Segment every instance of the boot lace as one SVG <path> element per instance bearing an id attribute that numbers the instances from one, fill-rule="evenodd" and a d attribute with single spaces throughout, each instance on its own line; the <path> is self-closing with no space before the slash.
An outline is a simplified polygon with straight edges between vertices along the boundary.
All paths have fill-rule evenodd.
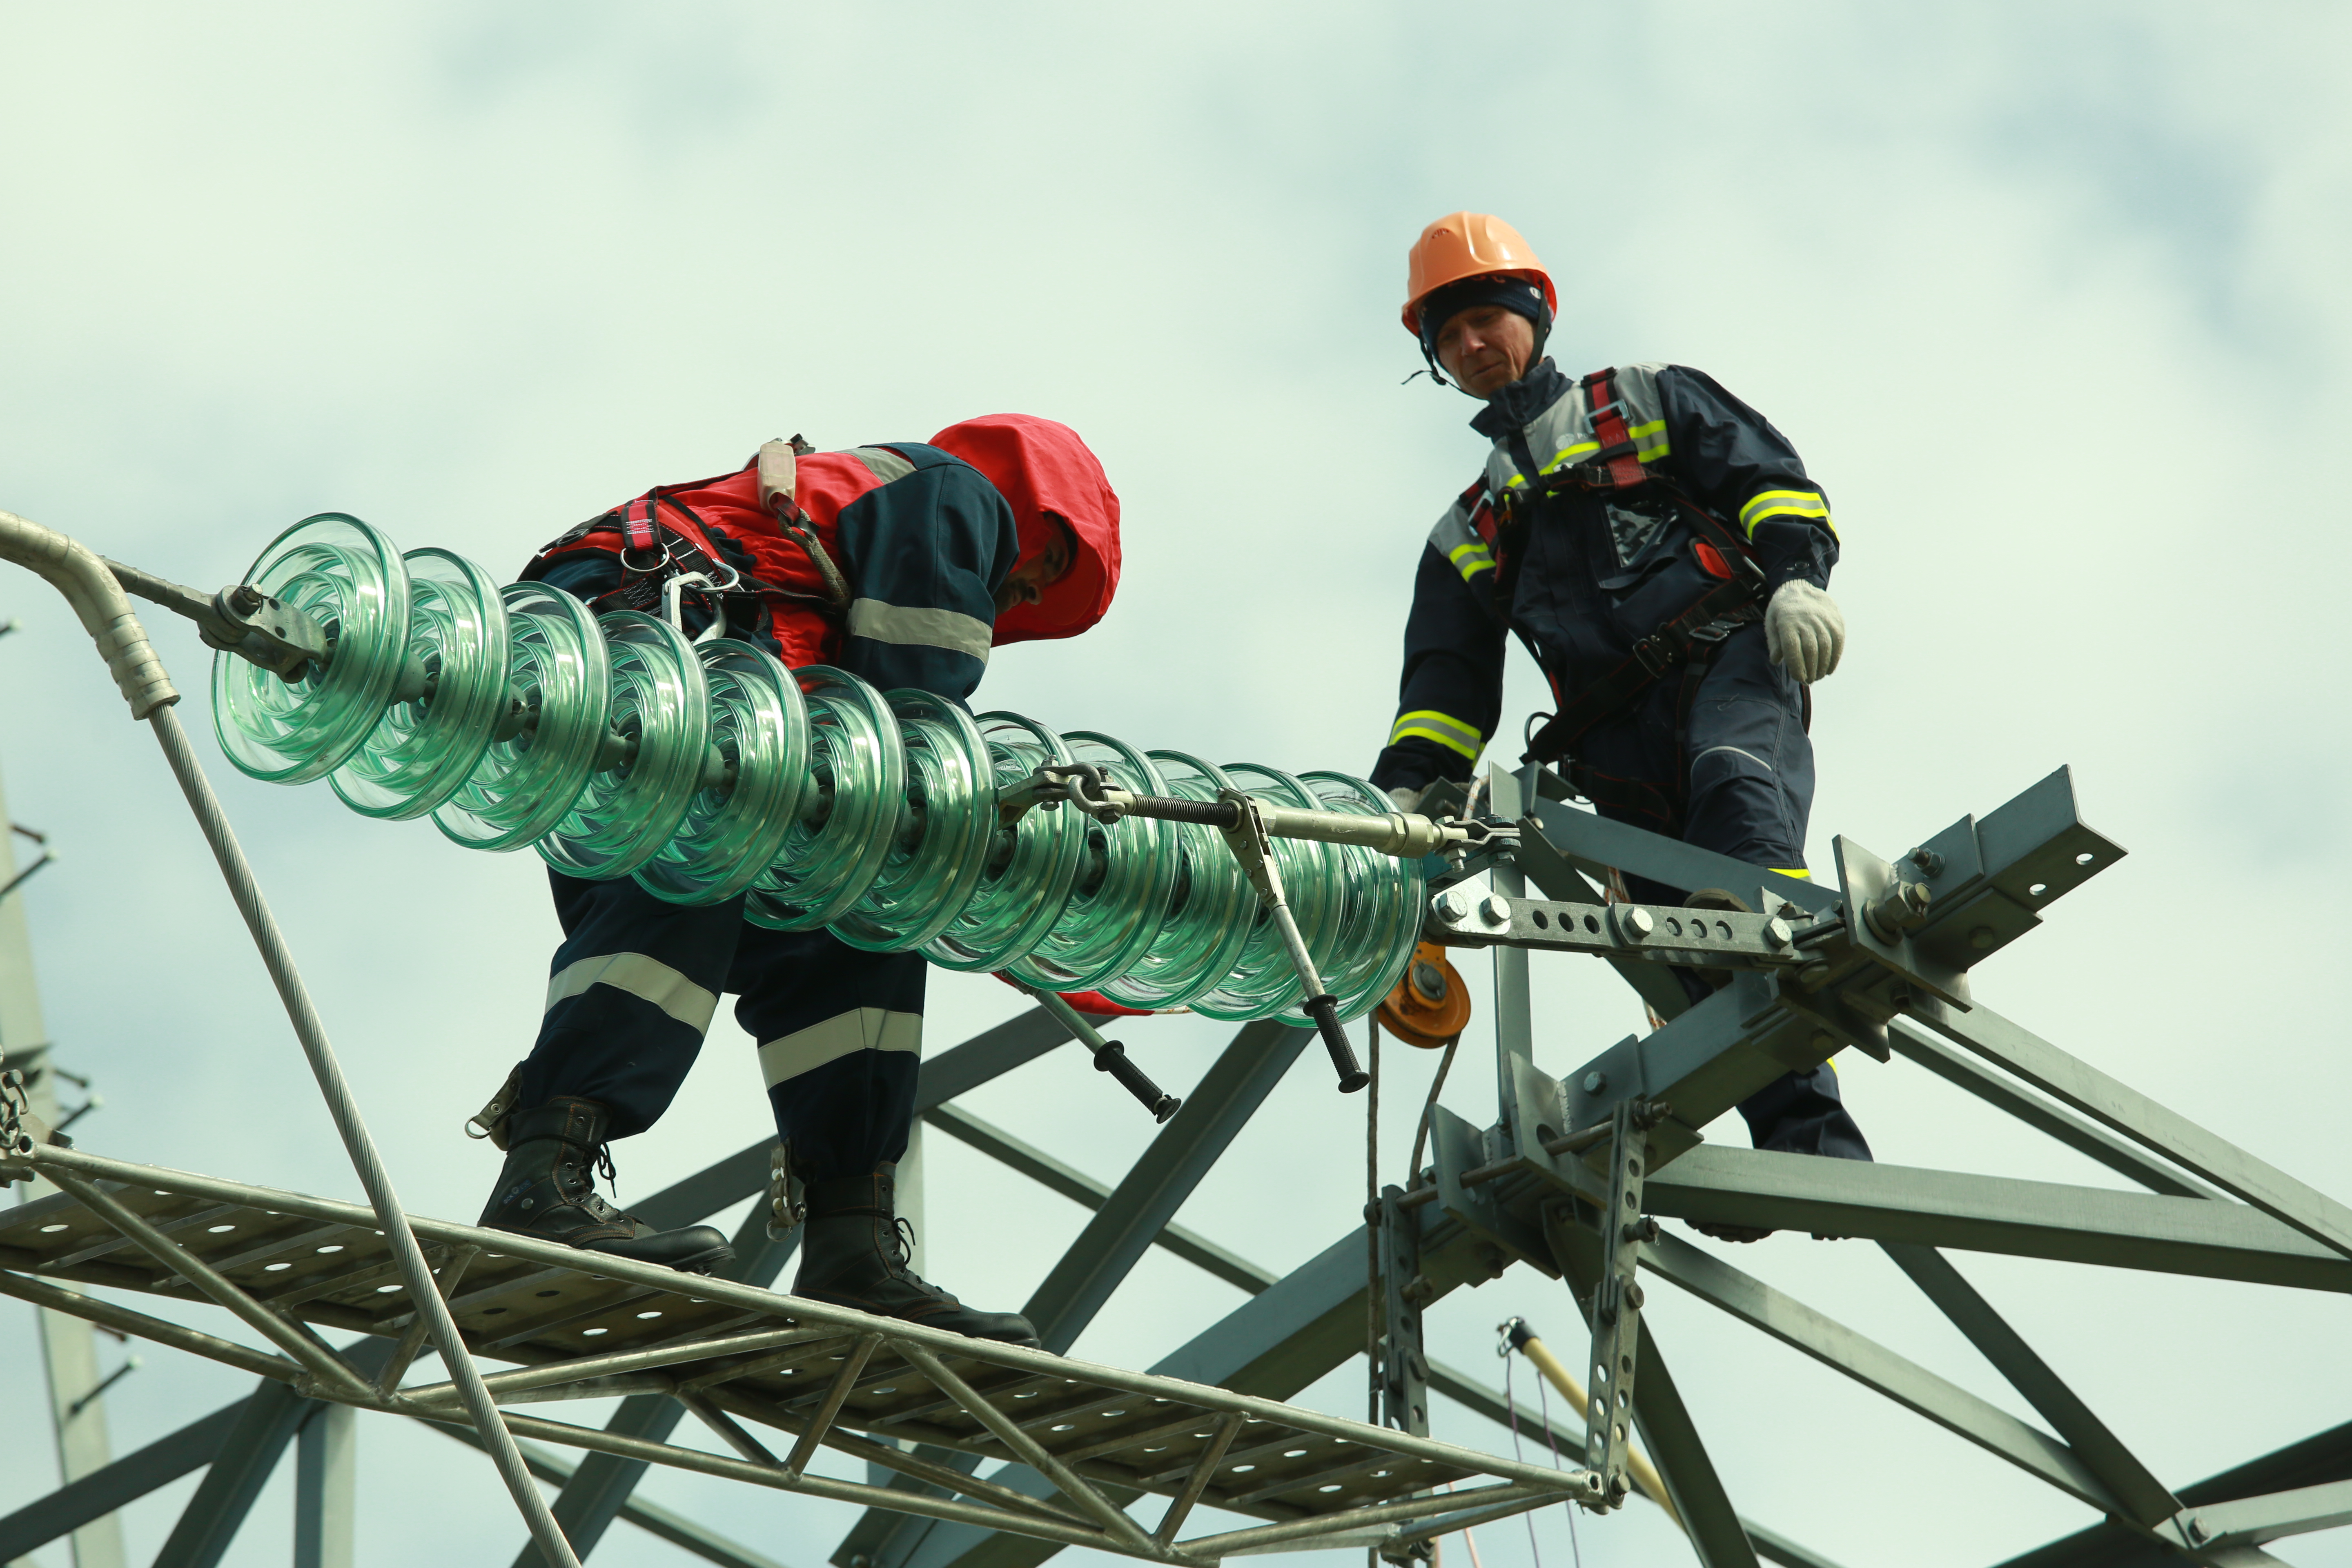
<path id="1" fill-rule="evenodd" d="M 909 1220 L 903 1216 L 895 1216 L 892 1233 L 898 1264 L 902 1268 L 910 1268 L 913 1250 L 917 1240 L 915 1230 Z"/>

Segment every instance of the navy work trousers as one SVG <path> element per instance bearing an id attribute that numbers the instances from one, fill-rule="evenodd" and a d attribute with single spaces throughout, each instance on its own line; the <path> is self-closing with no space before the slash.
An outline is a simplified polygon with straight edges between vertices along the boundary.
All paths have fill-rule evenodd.
<path id="1" fill-rule="evenodd" d="M 548 1005 L 535 1047 L 523 1066 L 519 1103 L 528 1108 L 561 1095 L 586 1098 L 608 1107 L 615 1139 L 645 1131 L 663 1115 L 696 1059 L 722 992 L 737 995 L 736 1017 L 755 1041 L 777 1126 L 806 1181 L 859 1174 L 903 1155 L 911 1126 L 927 967 L 919 953 L 868 953 L 822 931 L 781 932 L 746 923 L 740 901 L 690 908 L 656 900 L 631 880 L 589 881 L 551 872 L 555 906 L 566 937 L 552 959 Z"/>
<path id="2" fill-rule="evenodd" d="M 1802 875 L 1804 841 L 1815 781 L 1811 747 L 1804 728 L 1801 689 L 1784 668 L 1769 662 L 1763 626 L 1751 624 L 1726 637 L 1710 662 L 1690 708 L 1687 736 L 1676 743 L 1684 671 L 1675 669 L 1651 688 L 1633 713 L 1590 731 L 1578 743 L 1578 761 L 1601 775 L 1650 784 L 1678 809 L 1680 838 L 1749 864 Z M 1825 1063 L 1807 1072 L 1785 1075 L 1738 1106 L 1757 1148 L 1869 1160 L 1871 1153 L 1857 1124 L 1842 1104 L 1834 1068 Z M 1680 905 L 1692 892 L 1628 875 L 1627 894 L 1637 902 Z M 1600 815 L 1656 831 L 1671 825 L 1635 807 L 1595 798 Z"/>

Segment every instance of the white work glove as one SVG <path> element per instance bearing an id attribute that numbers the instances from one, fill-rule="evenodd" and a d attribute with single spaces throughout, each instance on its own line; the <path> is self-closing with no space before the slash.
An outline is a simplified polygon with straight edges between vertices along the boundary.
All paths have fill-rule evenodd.
<path id="1" fill-rule="evenodd" d="M 1843 617 L 1832 599 L 1824 591 L 1801 579 L 1791 579 L 1774 592 L 1767 606 L 1764 621 L 1769 659 L 1787 668 L 1800 683 L 1811 686 L 1835 671 L 1842 656 L 1845 635 Z"/>
<path id="2" fill-rule="evenodd" d="M 1406 786 L 1394 786 L 1386 793 L 1398 812 L 1409 814 L 1417 812 L 1423 790 Z"/>

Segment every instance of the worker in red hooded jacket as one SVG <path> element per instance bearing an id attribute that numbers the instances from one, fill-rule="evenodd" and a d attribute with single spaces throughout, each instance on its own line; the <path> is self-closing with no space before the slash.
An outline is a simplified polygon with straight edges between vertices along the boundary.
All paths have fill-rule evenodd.
<path id="1" fill-rule="evenodd" d="M 784 932 L 746 923 L 740 900 L 699 908 L 662 901 L 630 880 L 592 881 L 550 873 L 562 929 L 537 1043 L 484 1121 L 508 1156 L 480 1225 L 703 1272 L 730 1256 L 724 1237 L 708 1226 L 660 1231 L 598 1197 L 593 1177 L 611 1171 L 607 1142 L 650 1128 L 684 1081 L 723 992 L 737 994 L 736 1018 L 754 1038 L 783 1145 L 807 1213 L 794 1294 L 980 1337 L 1034 1344 L 1034 1329 L 1018 1314 L 978 1311 L 912 1273 L 894 1207 L 893 1175 L 910 1132 L 927 967 L 919 953 L 860 951 L 823 931 Z M 884 690 L 914 686 L 961 702 L 977 688 L 992 646 L 1083 633 L 1108 608 L 1119 574 L 1118 502 L 1097 461 L 1073 430 L 1044 418 L 1002 414 L 964 421 L 922 443 L 897 442 L 825 453 L 773 441 L 737 472 L 651 491 L 570 531 L 536 557 L 523 574 L 575 594 L 597 608 L 659 608 L 680 589 L 683 629 L 693 636 L 723 613 L 727 635 L 761 643 L 789 665 L 831 664 Z"/>

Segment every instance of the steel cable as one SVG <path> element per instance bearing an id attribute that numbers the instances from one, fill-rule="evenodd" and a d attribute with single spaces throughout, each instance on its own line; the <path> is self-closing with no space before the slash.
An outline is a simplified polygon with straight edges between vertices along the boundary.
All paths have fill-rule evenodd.
<path id="1" fill-rule="evenodd" d="M 412 1230 L 309 994 L 239 844 L 171 705 L 157 707 L 148 717 L 162 750 L 196 818 L 279 995 L 373 1212 L 380 1222 L 402 1282 L 458 1388 L 464 1405 L 551 1568 L 578 1568 L 578 1562 L 487 1388 Z"/>

